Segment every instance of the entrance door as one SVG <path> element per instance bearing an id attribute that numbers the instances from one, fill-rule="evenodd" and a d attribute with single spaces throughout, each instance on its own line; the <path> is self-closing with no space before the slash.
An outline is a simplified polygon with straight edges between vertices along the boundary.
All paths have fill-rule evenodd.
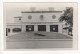
<path id="1" fill-rule="evenodd" d="M 34 31 L 34 25 L 26 25 L 26 32 L 29 31 Z"/>
<path id="2" fill-rule="evenodd" d="M 10 34 L 10 28 L 6 28 L 6 35 L 7 37 L 9 32 Z"/>
<path id="3" fill-rule="evenodd" d="M 8 36 L 8 32 L 6 27 L 6 36 Z"/>
<path id="4" fill-rule="evenodd" d="M 46 25 L 38 25 L 38 31 L 46 31 Z"/>
<path id="5" fill-rule="evenodd" d="M 50 25 L 50 31 L 53 32 L 58 32 L 58 25 Z"/>

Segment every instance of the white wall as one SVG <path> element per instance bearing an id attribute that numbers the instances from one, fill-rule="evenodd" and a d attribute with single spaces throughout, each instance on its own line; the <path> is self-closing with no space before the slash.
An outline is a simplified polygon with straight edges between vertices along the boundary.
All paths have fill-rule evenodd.
<path id="1" fill-rule="evenodd" d="M 14 18 L 14 23 L 19 23 L 23 21 L 18 19 L 20 18 Z"/>
<path id="2" fill-rule="evenodd" d="M 59 25 L 58 26 L 58 33 L 62 33 L 62 30 L 63 28 L 61 24 Z"/>
<path id="3" fill-rule="evenodd" d="M 26 25 L 22 25 L 22 32 L 26 32 Z"/>
<path id="4" fill-rule="evenodd" d="M 38 31 L 38 25 L 34 25 L 34 31 Z"/>
<path id="5" fill-rule="evenodd" d="M 22 13 L 22 22 L 59 22 L 59 20 L 58 20 L 60 16 L 62 13 L 63 12 L 58 12 L 60 13 L 57 12 L 55 13 Z M 40 19 L 40 15 L 43 15 L 44 16 L 43 20 Z M 29 14 L 30 15 L 32 15 L 32 19 L 28 19 Z M 52 15 L 56 15 L 56 18 L 54 19 L 52 19 Z"/>
<path id="6" fill-rule="evenodd" d="M 46 32 L 50 32 L 50 25 L 46 25 Z"/>

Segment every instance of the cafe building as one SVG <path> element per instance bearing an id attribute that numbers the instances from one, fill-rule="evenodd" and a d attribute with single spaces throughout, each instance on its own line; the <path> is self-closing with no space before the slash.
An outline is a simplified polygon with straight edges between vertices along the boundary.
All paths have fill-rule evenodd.
<path id="1" fill-rule="evenodd" d="M 6 35 L 9 36 L 7 35 L 12 35 L 17 34 L 21 32 L 54 32 L 61 33 L 62 35 L 63 31 L 63 27 L 64 23 L 63 22 L 59 22 L 59 19 L 63 11 L 22 11 L 21 14 L 23 15 L 16 17 L 14 17 L 14 23 L 7 23 L 6 26 Z"/>

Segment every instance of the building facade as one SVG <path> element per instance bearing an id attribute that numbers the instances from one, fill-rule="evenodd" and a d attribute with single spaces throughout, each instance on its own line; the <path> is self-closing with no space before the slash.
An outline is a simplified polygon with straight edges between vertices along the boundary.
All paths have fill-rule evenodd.
<path id="1" fill-rule="evenodd" d="M 45 32 L 55 32 L 63 34 L 64 30 L 63 32 L 63 27 L 64 23 L 63 22 L 59 22 L 59 19 L 62 13 L 62 11 L 22 11 L 21 14 L 22 12 L 22 16 L 16 17 L 14 17 L 14 23 L 7 23 L 6 27 L 6 31 L 7 35 L 10 35 L 17 34 L 21 32 L 40 32 L 38 31 Z"/>

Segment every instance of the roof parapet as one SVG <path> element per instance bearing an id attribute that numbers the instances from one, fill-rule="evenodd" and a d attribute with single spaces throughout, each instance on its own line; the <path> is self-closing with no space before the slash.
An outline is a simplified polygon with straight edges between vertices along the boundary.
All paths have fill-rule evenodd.
<path id="1" fill-rule="evenodd" d="M 61 13 L 63 11 L 23 11 L 20 13 Z"/>

